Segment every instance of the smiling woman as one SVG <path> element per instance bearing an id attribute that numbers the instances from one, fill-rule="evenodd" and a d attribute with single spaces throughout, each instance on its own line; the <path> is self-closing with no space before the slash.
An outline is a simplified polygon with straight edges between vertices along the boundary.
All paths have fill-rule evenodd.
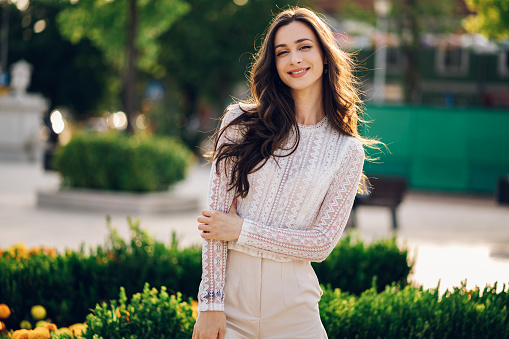
<path id="1" fill-rule="evenodd" d="M 322 50 L 317 38 L 313 31 L 305 24 L 299 21 L 295 21 L 280 28 L 275 35 L 275 40 L 276 66 L 278 74 L 283 83 L 287 85 L 291 90 L 294 101 L 299 102 L 306 102 L 310 104 L 309 97 L 311 95 L 318 106 L 317 113 L 323 113 L 321 108 L 322 82 L 322 76 L 326 62 L 324 59 Z M 313 124 L 313 121 L 307 122 L 302 120 L 306 117 L 300 116 L 296 118 L 303 124 Z M 321 119 L 318 115 L 316 118 Z"/>
<path id="2" fill-rule="evenodd" d="M 310 262 L 325 260 L 337 243 L 347 222 L 356 192 L 360 187 L 364 157 L 363 145 L 375 143 L 359 136 L 358 129 L 360 100 L 352 73 L 352 63 L 348 54 L 340 50 L 330 27 L 309 9 L 298 8 L 282 11 L 272 22 L 251 71 L 251 100 L 228 107 L 216 137 L 209 187 L 209 205 L 197 219 L 203 240 L 202 280 L 198 296 L 199 313 L 192 338 L 327 338 L 320 320 L 318 305 L 322 292 Z"/>

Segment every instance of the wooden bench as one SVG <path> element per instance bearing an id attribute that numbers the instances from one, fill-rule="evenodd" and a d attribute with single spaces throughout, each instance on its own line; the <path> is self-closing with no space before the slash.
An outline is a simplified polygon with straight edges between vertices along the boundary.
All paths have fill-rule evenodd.
<path id="1" fill-rule="evenodd" d="M 407 181 L 405 178 L 385 177 L 380 177 L 378 178 L 370 178 L 371 187 L 368 194 L 357 194 L 355 198 L 352 213 L 351 227 L 356 227 L 356 208 L 359 206 L 382 206 L 391 208 L 392 223 L 393 229 L 396 230 L 398 226 L 396 212 L 397 208 L 402 201 L 407 188 Z"/>

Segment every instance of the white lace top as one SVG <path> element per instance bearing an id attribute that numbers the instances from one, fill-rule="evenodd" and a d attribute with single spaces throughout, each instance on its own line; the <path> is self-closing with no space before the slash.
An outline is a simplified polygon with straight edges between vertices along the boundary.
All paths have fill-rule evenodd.
<path id="1" fill-rule="evenodd" d="M 224 311 L 224 291 L 227 249 L 241 251 L 254 256 L 272 259 L 278 261 L 303 260 L 319 262 L 325 260 L 337 243 L 347 222 L 360 179 L 364 160 L 364 152 L 361 142 L 354 138 L 343 135 L 333 129 L 326 117 L 314 125 L 299 125 L 300 133 L 300 142 L 298 148 L 292 155 L 275 159 L 271 158 L 260 170 L 249 175 L 250 189 L 246 199 L 237 198 L 237 212 L 244 220 L 239 240 L 229 242 L 214 240 L 204 240 L 202 254 L 202 284 L 199 296 L 199 311 Z M 215 162 L 210 174 L 208 209 L 228 213 L 234 197 L 234 192 L 227 190 L 230 174 L 229 169 L 220 169 L 220 175 L 216 174 Z M 242 113 L 238 105 L 229 107 L 221 125 L 223 127 Z M 221 139 L 238 140 L 240 136 L 240 130 L 229 128 Z M 289 153 L 283 150 L 281 154 Z"/>

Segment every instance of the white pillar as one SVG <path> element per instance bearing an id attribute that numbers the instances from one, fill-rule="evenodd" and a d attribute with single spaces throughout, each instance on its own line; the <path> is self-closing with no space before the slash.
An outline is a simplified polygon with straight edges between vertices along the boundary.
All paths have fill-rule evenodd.
<path id="1" fill-rule="evenodd" d="M 387 48 L 386 38 L 387 30 L 387 20 L 385 16 L 378 15 L 377 22 L 377 33 L 375 59 L 374 84 L 374 89 L 373 102 L 377 104 L 383 104 L 385 101 L 385 84 L 386 72 L 387 62 L 386 64 Z"/>

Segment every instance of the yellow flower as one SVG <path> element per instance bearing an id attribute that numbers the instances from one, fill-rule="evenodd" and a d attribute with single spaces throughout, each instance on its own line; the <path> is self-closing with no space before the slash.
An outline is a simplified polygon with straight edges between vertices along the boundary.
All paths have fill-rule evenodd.
<path id="1" fill-rule="evenodd" d="M 20 327 L 21 329 L 25 329 L 28 330 L 32 328 L 32 327 L 31 323 L 27 320 L 23 320 L 22 322 L 21 320 Z"/>
<path id="2" fill-rule="evenodd" d="M 48 323 L 44 320 L 40 320 L 36 322 L 35 326 L 36 328 L 41 327 L 45 327 Z"/>
<path id="3" fill-rule="evenodd" d="M 37 320 L 40 320 L 45 318 L 47 313 L 44 307 L 40 305 L 37 305 L 32 307 L 31 312 L 32 317 Z"/>

